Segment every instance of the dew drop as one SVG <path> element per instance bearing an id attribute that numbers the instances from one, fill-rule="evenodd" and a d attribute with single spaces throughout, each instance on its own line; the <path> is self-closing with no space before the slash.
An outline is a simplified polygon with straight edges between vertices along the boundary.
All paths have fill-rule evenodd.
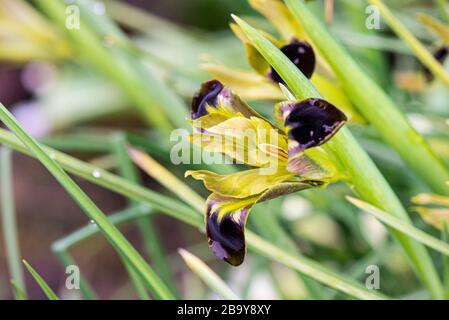
<path id="1" fill-rule="evenodd" d="M 101 172 L 99 170 L 95 170 L 92 172 L 92 176 L 95 178 L 100 178 L 101 176 Z"/>

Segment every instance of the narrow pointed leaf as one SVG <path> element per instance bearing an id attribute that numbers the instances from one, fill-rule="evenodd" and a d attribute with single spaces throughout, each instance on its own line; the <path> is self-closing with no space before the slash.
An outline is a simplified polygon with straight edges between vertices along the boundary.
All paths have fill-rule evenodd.
<path id="1" fill-rule="evenodd" d="M 358 199 L 350 197 L 347 197 L 348 201 L 350 202 L 359 208 L 371 214 L 383 223 L 390 227 L 395 229 L 407 235 L 425 245 L 448 256 L 449 256 L 449 244 L 437 239 L 421 230 L 416 228 L 410 224 L 405 223 L 392 215 L 368 203 Z"/>
<path id="2" fill-rule="evenodd" d="M 23 260 L 23 263 L 27 269 L 33 277 L 39 286 L 43 291 L 49 300 L 60 300 L 54 292 L 45 281 L 34 269 L 27 261 Z"/>

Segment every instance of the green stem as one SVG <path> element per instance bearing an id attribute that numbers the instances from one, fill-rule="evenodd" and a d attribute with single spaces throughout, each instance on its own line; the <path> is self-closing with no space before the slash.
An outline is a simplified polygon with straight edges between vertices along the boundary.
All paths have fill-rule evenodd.
<path id="1" fill-rule="evenodd" d="M 444 68 L 410 31 L 400 22 L 388 8 L 388 7 L 383 4 L 381 0 L 368 0 L 379 9 L 383 17 L 388 24 L 391 28 L 410 48 L 414 52 L 416 56 L 421 62 L 424 65 L 438 78 L 447 85 L 449 86 L 449 75 Z"/>
<path id="2" fill-rule="evenodd" d="M 336 74 L 347 93 L 352 99 L 361 114 L 377 129 L 383 140 L 392 146 L 413 171 L 438 193 L 449 195 L 449 190 L 444 183 L 449 180 L 449 172 L 441 160 L 432 151 L 421 135 L 414 130 L 392 100 L 386 94 L 376 83 L 367 76 L 349 54 L 327 30 L 325 26 L 312 14 L 302 0 L 285 0 L 287 5 L 306 31 Z"/>
<path id="3" fill-rule="evenodd" d="M 166 259 L 166 255 L 163 250 L 159 235 L 150 215 L 137 220 L 137 224 L 140 232 L 143 238 L 143 242 L 148 255 L 151 257 L 155 264 L 156 268 L 164 281 L 170 288 L 175 293 L 175 285 L 171 274 L 170 267 Z M 139 184 L 139 178 L 136 170 L 128 154 L 126 144 L 126 136 L 122 133 L 117 133 L 112 140 L 113 151 L 116 156 L 120 174 L 127 180 L 134 183 Z M 137 205 L 136 201 L 131 201 L 130 205 Z"/>
<path id="4" fill-rule="evenodd" d="M 0 104 L 0 118 L 17 136 L 23 143 L 49 171 L 79 205 L 90 219 L 94 220 L 97 225 L 105 236 L 118 252 L 124 256 L 133 266 L 156 297 L 164 299 L 172 299 L 173 295 L 161 280 L 135 249 L 113 224 L 110 223 L 108 219 L 104 214 L 67 174 L 52 157 L 48 155 L 35 139 L 28 135 L 3 104 Z M 97 171 L 93 177 L 99 177 Z"/>
<path id="5" fill-rule="evenodd" d="M 26 294 L 26 290 L 21 260 L 21 256 L 19 244 L 17 226 L 15 214 L 14 195 L 13 188 L 12 169 L 12 151 L 7 148 L 0 148 L 0 188 L 1 210 L 3 233 L 6 248 L 6 253 L 9 272 L 12 280 Z M 20 298 L 16 294 L 16 299 Z"/>
<path id="6" fill-rule="evenodd" d="M 343 127 L 324 147 L 329 153 L 337 158 L 342 172 L 346 173 L 350 180 L 349 183 L 360 196 L 366 201 L 372 203 L 406 221 L 410 221 L 407 213 L 389 185 L 376 166 L 364 150 L 360 146 L 347 128 Z M 236 21 L 256 48 L 281 76 L 297 99 L 301 100 L 309 98 L 316 98 L 321 96 L 309 81 L 281 51 L 240 18 L 233 16 Z M 432 262 L 425 248 L 420 244 L 399 232 L 391 231 L 402 245 L 418 275 L 431 292 L 435 298 L 443 298 L 442 286 Z M 298 1 L 293 3 L 303 3 Z"/>
<path id="7" fill-rule="evenodd" d="M 22 261 L 23 263 L 36 282 L 45 294 L 49 300 L 59 300 L 58 296 L 55 293 L 46 282 L 39 274 L 27 261 L 23 260 Z"/>

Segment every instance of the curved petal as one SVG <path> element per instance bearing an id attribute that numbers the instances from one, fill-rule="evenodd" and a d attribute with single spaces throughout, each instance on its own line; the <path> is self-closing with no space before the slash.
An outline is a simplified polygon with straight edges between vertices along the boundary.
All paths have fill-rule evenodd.
<path id="1" fill-rule="evenodd" d="M 226 114 L 219 110 L 211 110 L 210 114 L 204 116 L 194 121 L 194 125 L 198 125 L 201 130 L 192 134 L 191 139 L 192 143 L 199 145 L 205 150 L 211 152 L 217 152 L 225 154 L 239 163 L 257 167 L 264 167 L 269 166 L 278 162 L 286 162 L 288 145 L 286 136 L 268 122 L 263 119 L 255 117 L 248 118 L 241 116 L 232 116 L 226 119 Z"/>
<path id="2" fill-rule="evenodd" d="M 310 79 L 315 69 L 316 60 L 314 51 L 311 45 L 305 41 L 301 41 L 293 39 L 290 43 L 284 46 L 280 49 L 295 65 L 306 77 Z M 268 76 L 272 81 L 279 83 L 285 84 L 284 80 L 280 76 L 271 66 L 271 70 Z"/>
<path id="3" fill-rule="evenodd" d="M 245 234 L 245 225 L 252 206 L 257 203 L 275 198 L 282 195 L 313 187 L 322 186 L 321 182 L 309 181 L 302 182 L 292 182 L 280 183 L 268 189 L 261 194 L 242 199 L 238 199 L 230 197 L 225 197 L 215 194 L 211 194 L 207 199 L 205 212 L 206 232 L 210 248 L 216 256 L 234 266 L 240 265 L 243 261 L 246 253 Z"/>
<path id="4" fill-rule="evenodd" d="M 301 101 L 291 102 L 286 102 L 278 104 L 275 109 L 276 117 L 282 120 L 289 138 L 289 158 L 307 149 L 321 145 L 327 141 L 343 126 L 347 119 L 344 113 L 328 102 L 324 100 L 316 98 L 312 98 Z"/>
<path id="5" fill-rule="evenodd" d="M 259 114 L 243 101 L 227 87 L 225 87 L 219 80 L 209 80 L 211 81 L 204 82 L 201 87 L 194 95 L 192 101 L 191 119 L 195 120 L 207 115 L 214 109 L 220 110 L 223 114 L 227 114 L 228 116 L 240 114 L 246 117 L 261 117 Z"/>
<path id="6" fill-rule="evenodd" d="M 220 175 L 210 171 L 205 170 L 189 171 L 185 172 L 185 176 L 191 176 L 197 180 L 202 180 L 207 189 L 218 195 L 236 198 L 245 198 L 260 194 L 275 185 L 293 178 L 295 175 L 289 172 L 284 168 L 280 168 L 273 174 L 269 175 L 263 174 L 263 169 L 255 169 L 247 170 L 227 175 Z"/>
<path id="7" fill-rule="evenodd" d="M 280 87 L 265 77 L 265 72 L 264 76 L 251 72 L 234 69 L 221 65 L 209 63 L 201 65 L 205 70 L 228 86 L 237 93 L 244 99 L 255 101 L 262 100 L 272 100 L 279 101 L 284 99 L 284 96 L 279 88 Z"/>

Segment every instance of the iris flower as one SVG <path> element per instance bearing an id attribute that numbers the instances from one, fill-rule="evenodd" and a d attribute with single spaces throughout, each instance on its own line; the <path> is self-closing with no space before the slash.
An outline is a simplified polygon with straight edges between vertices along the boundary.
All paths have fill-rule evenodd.
<path id="1" fill-rule="evenodd" d="M 212 192 L 206 201 L 205 212 L 206 231 L 210 248 L 216 256 L 235 266 L 239 265 L 243 262 L 246 250 L 244 231 L 246 222 L 252 206 L 260 202 L 293 192 L 314 187 L 322 187 L 338 179 L 338 173 L 327 153 L 319 146 L 329 140 L 347 120 L 345 115 L 338 109 L 327 101 L 319 99 L 309 99 L 302 101 L 280 102 L 275 108 L 275 116 L 278 124 L 273 124 L 259 114 L 218 80 L 205 82 L 193 98 L 191 118 L 193 132 L 190 138 L 193 143 L 210 152 L 223 154 L 237 162 L 247 165 L 250 169 L 226 175 L 221 175 L 207 170 L 187 171 L 186 175 L 198 180 L 202 180 L 206 188 Z"/>

